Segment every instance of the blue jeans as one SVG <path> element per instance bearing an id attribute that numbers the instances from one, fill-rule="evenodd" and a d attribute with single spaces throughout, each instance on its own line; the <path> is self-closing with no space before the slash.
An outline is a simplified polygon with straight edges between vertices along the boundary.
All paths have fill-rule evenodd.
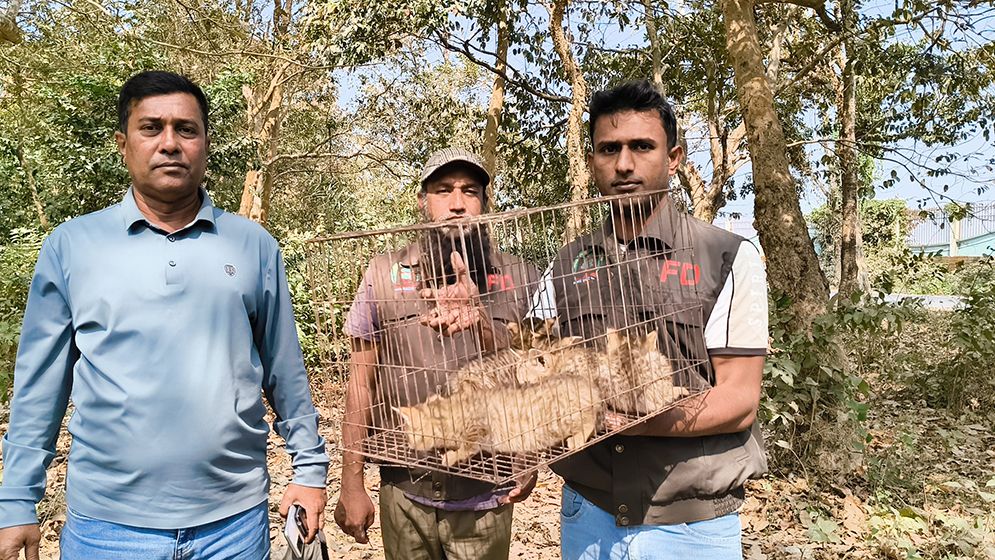
<path id="1" fill-rule="evenodd" d="M 218 521 L 190 528 L 166 530 L 135 527 L 90 518 L 68 509 L 65 523 L 60 536 L 61 560 L 268 560 L 270 552 L 268 506 L 265 501 L 251 509 Z"/>
<path id="2" fill-rule="evenodd" d="M 568 486 L 564 484 L 561 508 L 561 552 L 563 560 L 742 560 L 741 529 L 738 513 L 734 512 L 716 519 L 675 525 L 617 527 L 613 516 L 584 498 Z"/>

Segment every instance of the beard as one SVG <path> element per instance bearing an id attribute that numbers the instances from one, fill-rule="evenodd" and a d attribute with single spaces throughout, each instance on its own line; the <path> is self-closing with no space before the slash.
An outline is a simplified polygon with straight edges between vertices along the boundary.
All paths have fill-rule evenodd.
<path id="1" fill-rule="evenodd" d="M 421 265 L 422 280 L 425 286 L 436 288 L 455 283 L 457 279 L 453 269 L 451 256 L 453 252 L 459 253 L 467 267 L 467 272 L 470 279 L 477 287 L 481 294 L 486 292 L 488 275 L 495 271 L 492 263 L 491 242 L 488 229 L 483 224 L 472 224 L 461 228 L 453 227 L 434 227 L 423 232 L 419 240 L 421 255 L 420 259 Z"/>

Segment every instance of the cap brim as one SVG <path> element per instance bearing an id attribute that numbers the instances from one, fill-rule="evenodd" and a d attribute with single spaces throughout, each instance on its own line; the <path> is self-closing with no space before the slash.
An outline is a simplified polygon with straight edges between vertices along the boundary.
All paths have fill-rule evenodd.
<path id="1" fill-rule="evenodd" d="M 469 167 L 479 174 L 483 181 L 483 186 L 488 186 L 491 181 L 490 175 L 484 167 L 477 163 L 471 160 L 457 157 L 434 167 L 425 169 L 421 178 L 421 183 L 423 184 L 439 172 L 444 170 L 454 164 L 463 164 Z"/>

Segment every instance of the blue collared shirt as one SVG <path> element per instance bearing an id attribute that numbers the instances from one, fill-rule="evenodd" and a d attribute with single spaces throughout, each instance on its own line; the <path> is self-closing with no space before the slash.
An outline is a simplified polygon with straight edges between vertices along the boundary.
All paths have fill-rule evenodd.
<path id="1" fill-rule="evenodd" d="M 31 285 L 17 357 L 9 427 L 3 439 L 3 479 L 0 488 L 0 527 L 36 523 L 35 505 L 44 494 L 47 467 L 53 459 L 57 435 L 70 398 L 75 406 L 68 427 L 73 437 L 67 476 L 67 504 L 76 512 L 102 520 L 142 527 L 169 529 L 198 526 L 247 510 L 267 499 L 269 481 L 266 469 L 267 426 L 263 393 L 276 412 L 275 430 L 285 439 L 298 485 L 324 487 L 328 465 L 298 341 L 283 262 L 277 242 L 259 225 L 216 208 L 202 189 L 202 205 L 192 224 L 170 235 L 150 225 L 137 207 L 130 189 L 120 204 L 61 224 L 44 242 Z"/>

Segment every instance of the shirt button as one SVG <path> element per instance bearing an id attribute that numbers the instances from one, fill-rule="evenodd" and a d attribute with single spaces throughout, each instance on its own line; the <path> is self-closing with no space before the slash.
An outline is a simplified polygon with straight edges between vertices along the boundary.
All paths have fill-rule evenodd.
<path id="1" fill-rule="evenodd" d="M 442 499 L 442 493 L 438 491 L 437 490 L 434 494 L 435 499 L 440 500 Z"/>
<path id="2" fill-rule="evenodd" d="M 614 448 L 615 452 L 620 454 L 624 452 L 624 445 L 620 444 L 616 444 Z"/>
<path id="3" fill-rule="evenodd" d="M 628 512 L 628 508 L 626 504 L 622 504 L 618 506 L 618 509 L 619 513 L 624 514 Z"/>
<path id="4" fill-rule="evenodd" d="M 170 265 L 168 266 L 174 267 L 176 266 L 176 262 L 171 260 L 168 264 Z"/>
<path id="5" fill-rule="evenodd" d="M 618 521 L 620 525 L 624 526 L 628 526 L 630 522 L 629 518 L 628 517 L 623 515 L 618 518 Z"/>
<path id="6" fill-rule="evenodd" d="M 168 237 L 167 235 L 167 240 L 171 242 L 175 242 L 176 239 L 174 235 L 169 235 Z"/>

